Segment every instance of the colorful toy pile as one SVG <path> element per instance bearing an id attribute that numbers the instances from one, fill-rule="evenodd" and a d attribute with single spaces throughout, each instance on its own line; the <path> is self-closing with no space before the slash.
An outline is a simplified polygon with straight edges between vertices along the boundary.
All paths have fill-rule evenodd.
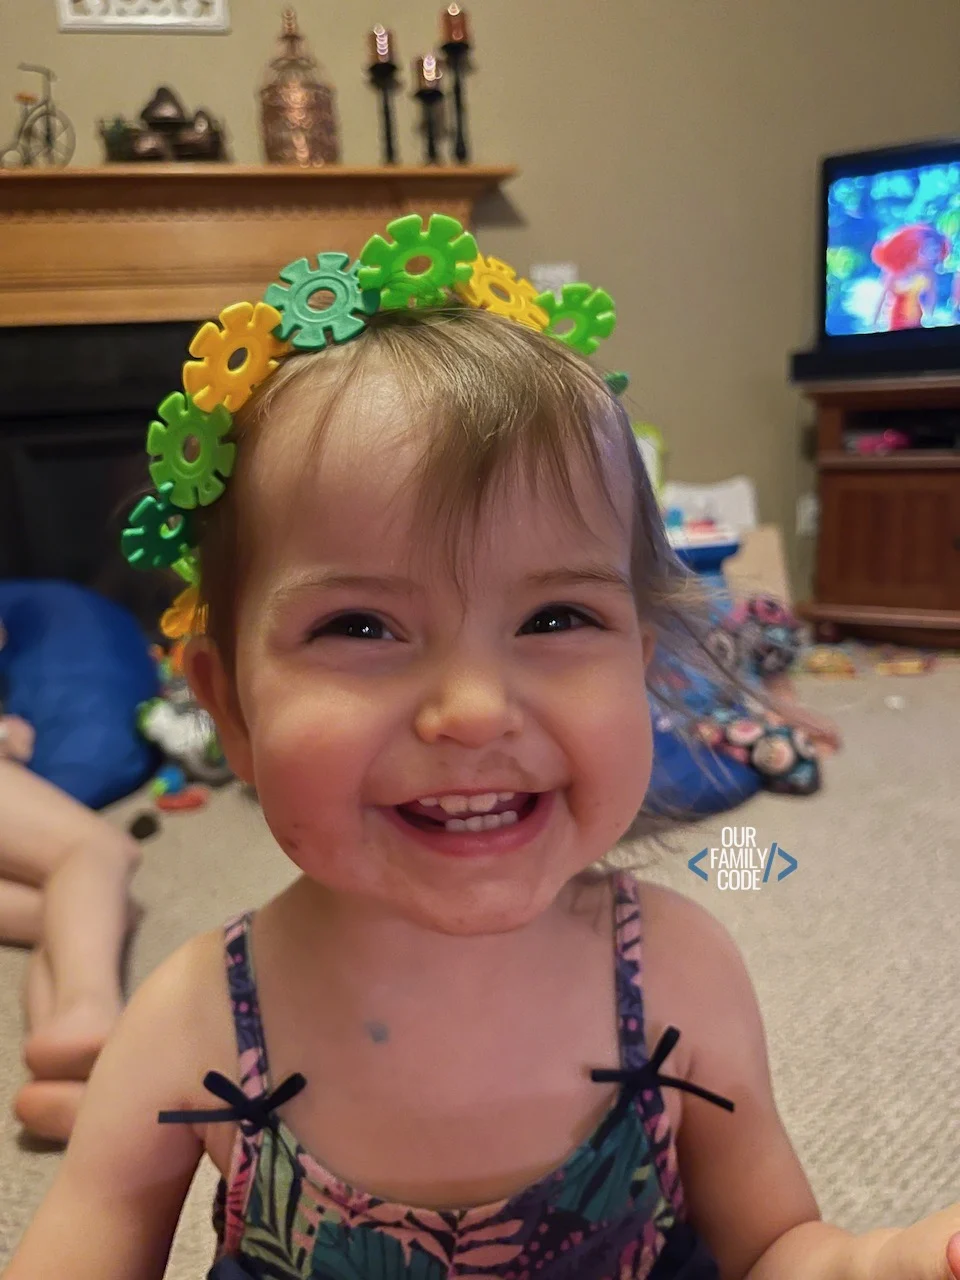
<path id="1" fill-rule="evenodd" d="M 223 754 L 212 718 L 197 703 L 184 676 L 175 666 L 169 657 L 155 647 L 151 653 L 157 665 L 159 694 L 138 706 L 138 725 L 141 735 L 161 749 L 169 764 L 179 769 L 178 775 L 162 771 L 158 776 L 161 794 L 179 793 L 184 787 L 175 785 L 176 778 L 182 774 L 184 782 L 201 782 L 215 785 L 227 781 L 232 775 Z"/>
<path id="2" fill-rule="evenodd" d="M 718 657 L 728 662 L 733 655 L 741 664 L 751 667 L 754 673 L 761 678 L 787 672 L 797 661 L 801 648 L 801 623 L 782 602 L 770 596 L 758 595 L 737 602 L 711 639 Z"/>
<path id="3" fill-rule="evenodd" d="M 177 668 L 186 638 L 204 630 L 199 601 L 193 512 L 218 500 L 234 467 L 235 446 L 229 439 L 234 415 L 286 356 L 351 341 L 364 331 L 368 318 L 380 310 L 445 304 L 451 296 L 547 334 L 584 355 L 591 355 L 616 326 L 615 303 L 605 291 L 583 283 L 565 285 L 560 296 L 538 291 L 503 261 L 480 254 L 473 236 L 454 218 L 434 212 L 425 228 L 422 216 L 413 213 L 388 223 L 387 238 L 374 234 L 354 263 L 345 253 L 321 252 L 314 261 L 303 257 L 282 268 L 260 302 L 236 302 L 201 327 L 188 347 L 192 358 L 183 366 L 183 388 L 164 399 L 148 432 L 149 471 L 157 492 L 143 498 L 131 513 L 122 537 L 122 551 L 130 564 L 141 569 L 173 568 L 187 585 L 161 620 L 161 632 L 175 643 L 170 659 Z M 607 377 L 614 395 L 626 388 L 626 374 Z M 333 298 L 323 311 L 311 304 L 318 292 Z M 409 269 L 415 259 L 427 259 L 428 267 L 417 273 Z M 242 351 L 245 356 L 235 368 L 231 364 Z"/>
<path id="4" fill-rule="evenodd" d="M 696 724 L 697 737 L 707 746 L 756 769 L 767 789 L 792 794 L 808 795 L 820 788 L 820 774 L 815 745 L 807 733 L 761 713 L 751 714 L 743 707 L 718 706 Z M 729 670 L 762 680 L 788 671 L 795 665 L 801 649 L 801 625 L 791 611 L 773 597 L 755 596 L 737 603 L 712 633 L 707 642 L 718 661 Z"/>

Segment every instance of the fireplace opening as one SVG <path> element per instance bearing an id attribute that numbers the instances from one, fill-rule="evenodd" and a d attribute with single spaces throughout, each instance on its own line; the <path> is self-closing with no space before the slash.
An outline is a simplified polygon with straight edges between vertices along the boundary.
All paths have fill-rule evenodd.
<path id="1" fill-rule="evenodd" d="M 67 579 L 89 587 L 129 608 L 147 632 L 156 637 L 157 618 L 183 584 L 174 574 L 132 570 L 120 553 L 120 534 L 138 497 L 154 488 L 147 472 L 146 431 L 160 401 L 179 386 L 184 353 L 196 326 L 177 323 L 0 329 L 0 358 L 5 394 L 0 401 L 0 577 Z"/>

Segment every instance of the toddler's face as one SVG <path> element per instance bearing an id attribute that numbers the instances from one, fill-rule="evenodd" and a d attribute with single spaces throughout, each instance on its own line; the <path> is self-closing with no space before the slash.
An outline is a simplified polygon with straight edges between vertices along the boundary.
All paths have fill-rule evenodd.
<path id="1" fill-rule="evenodd" d="M 590 535 L 578 530 L 545 489 L 539 500 L 519 491 L 495 503 L 473 540 L 462 599 L 426 529 L 413 528 L 414 495 L 402 482 L 416 459 L 416 446 L 407 428 L 353 415 L 330 426 L 319 464 L 305 468 L 303 451 L 263 441 L 263 487 L 254 499 L 258 549 L 240 604 L 236 679 L 243 721 L 223 733 L 235 768 L 254 782 L 269 825 L 281 846 L 304 873 L 333 890 L 360 896 L 427 928 L 468 936 L 519 928 L 549 906 L 563 885 L 608 851 L 631 823 L 648 785 L 653 747 L 643 676 L 652 641 L 637 616 L 629 586 L 631 501 L 620 444 L 607 448 L 619 521 L 582 469 L 572 477 Z M 462 812 L 464 794 L 477 809 L 513 809 L 514 818 Z M 608 581 L 581 580 L 576 574 L 599 569 Z"/>

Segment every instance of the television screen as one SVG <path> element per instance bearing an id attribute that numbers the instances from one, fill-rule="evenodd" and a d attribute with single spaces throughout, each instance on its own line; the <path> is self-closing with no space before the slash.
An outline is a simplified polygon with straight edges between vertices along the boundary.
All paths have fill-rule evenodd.
<path id="1" fill-rule="evenodd" d="M 908 157 L 902 157 L 903 168 L 889 165 L 879 172 L 825 172 L 826 209 L 824 327 L 825 337 L 889 333 L 907 330 L 938 329 L 960 325 L 960 151 L 955 150 L 944 162 L 907 164 Z"/>

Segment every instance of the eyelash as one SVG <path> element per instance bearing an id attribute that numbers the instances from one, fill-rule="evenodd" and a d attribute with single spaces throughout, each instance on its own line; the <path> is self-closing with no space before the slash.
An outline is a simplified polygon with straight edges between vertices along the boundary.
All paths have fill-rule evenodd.
<path id="1" fill-rule="evenodd" d="M 355 610 L 338 615 L 323 623 L 309 629 L 305 638 L 308 643 L 321 638 L 335 625 L 358 619 L 372 620 L 378 625 L 388 629 L 379 617 L 374 613 Z M 596 619 L 579 608 L 561 604 L 550 604 L 539 609 L 531 616 L 531 620 L 545 614 L 566 614 L 577 617 L 582 622 L 597 629 L 604 629 Z M 549 634 L 558 634 L 581 629 L 577 627 L 567 627 L 556 630 L 551 630 L 531 633 L 540 635 Z M 369 638 L 336 634 L 334 638 L 353 639 Z M 378 640 L 382 637 L 372 637 Z"/>

